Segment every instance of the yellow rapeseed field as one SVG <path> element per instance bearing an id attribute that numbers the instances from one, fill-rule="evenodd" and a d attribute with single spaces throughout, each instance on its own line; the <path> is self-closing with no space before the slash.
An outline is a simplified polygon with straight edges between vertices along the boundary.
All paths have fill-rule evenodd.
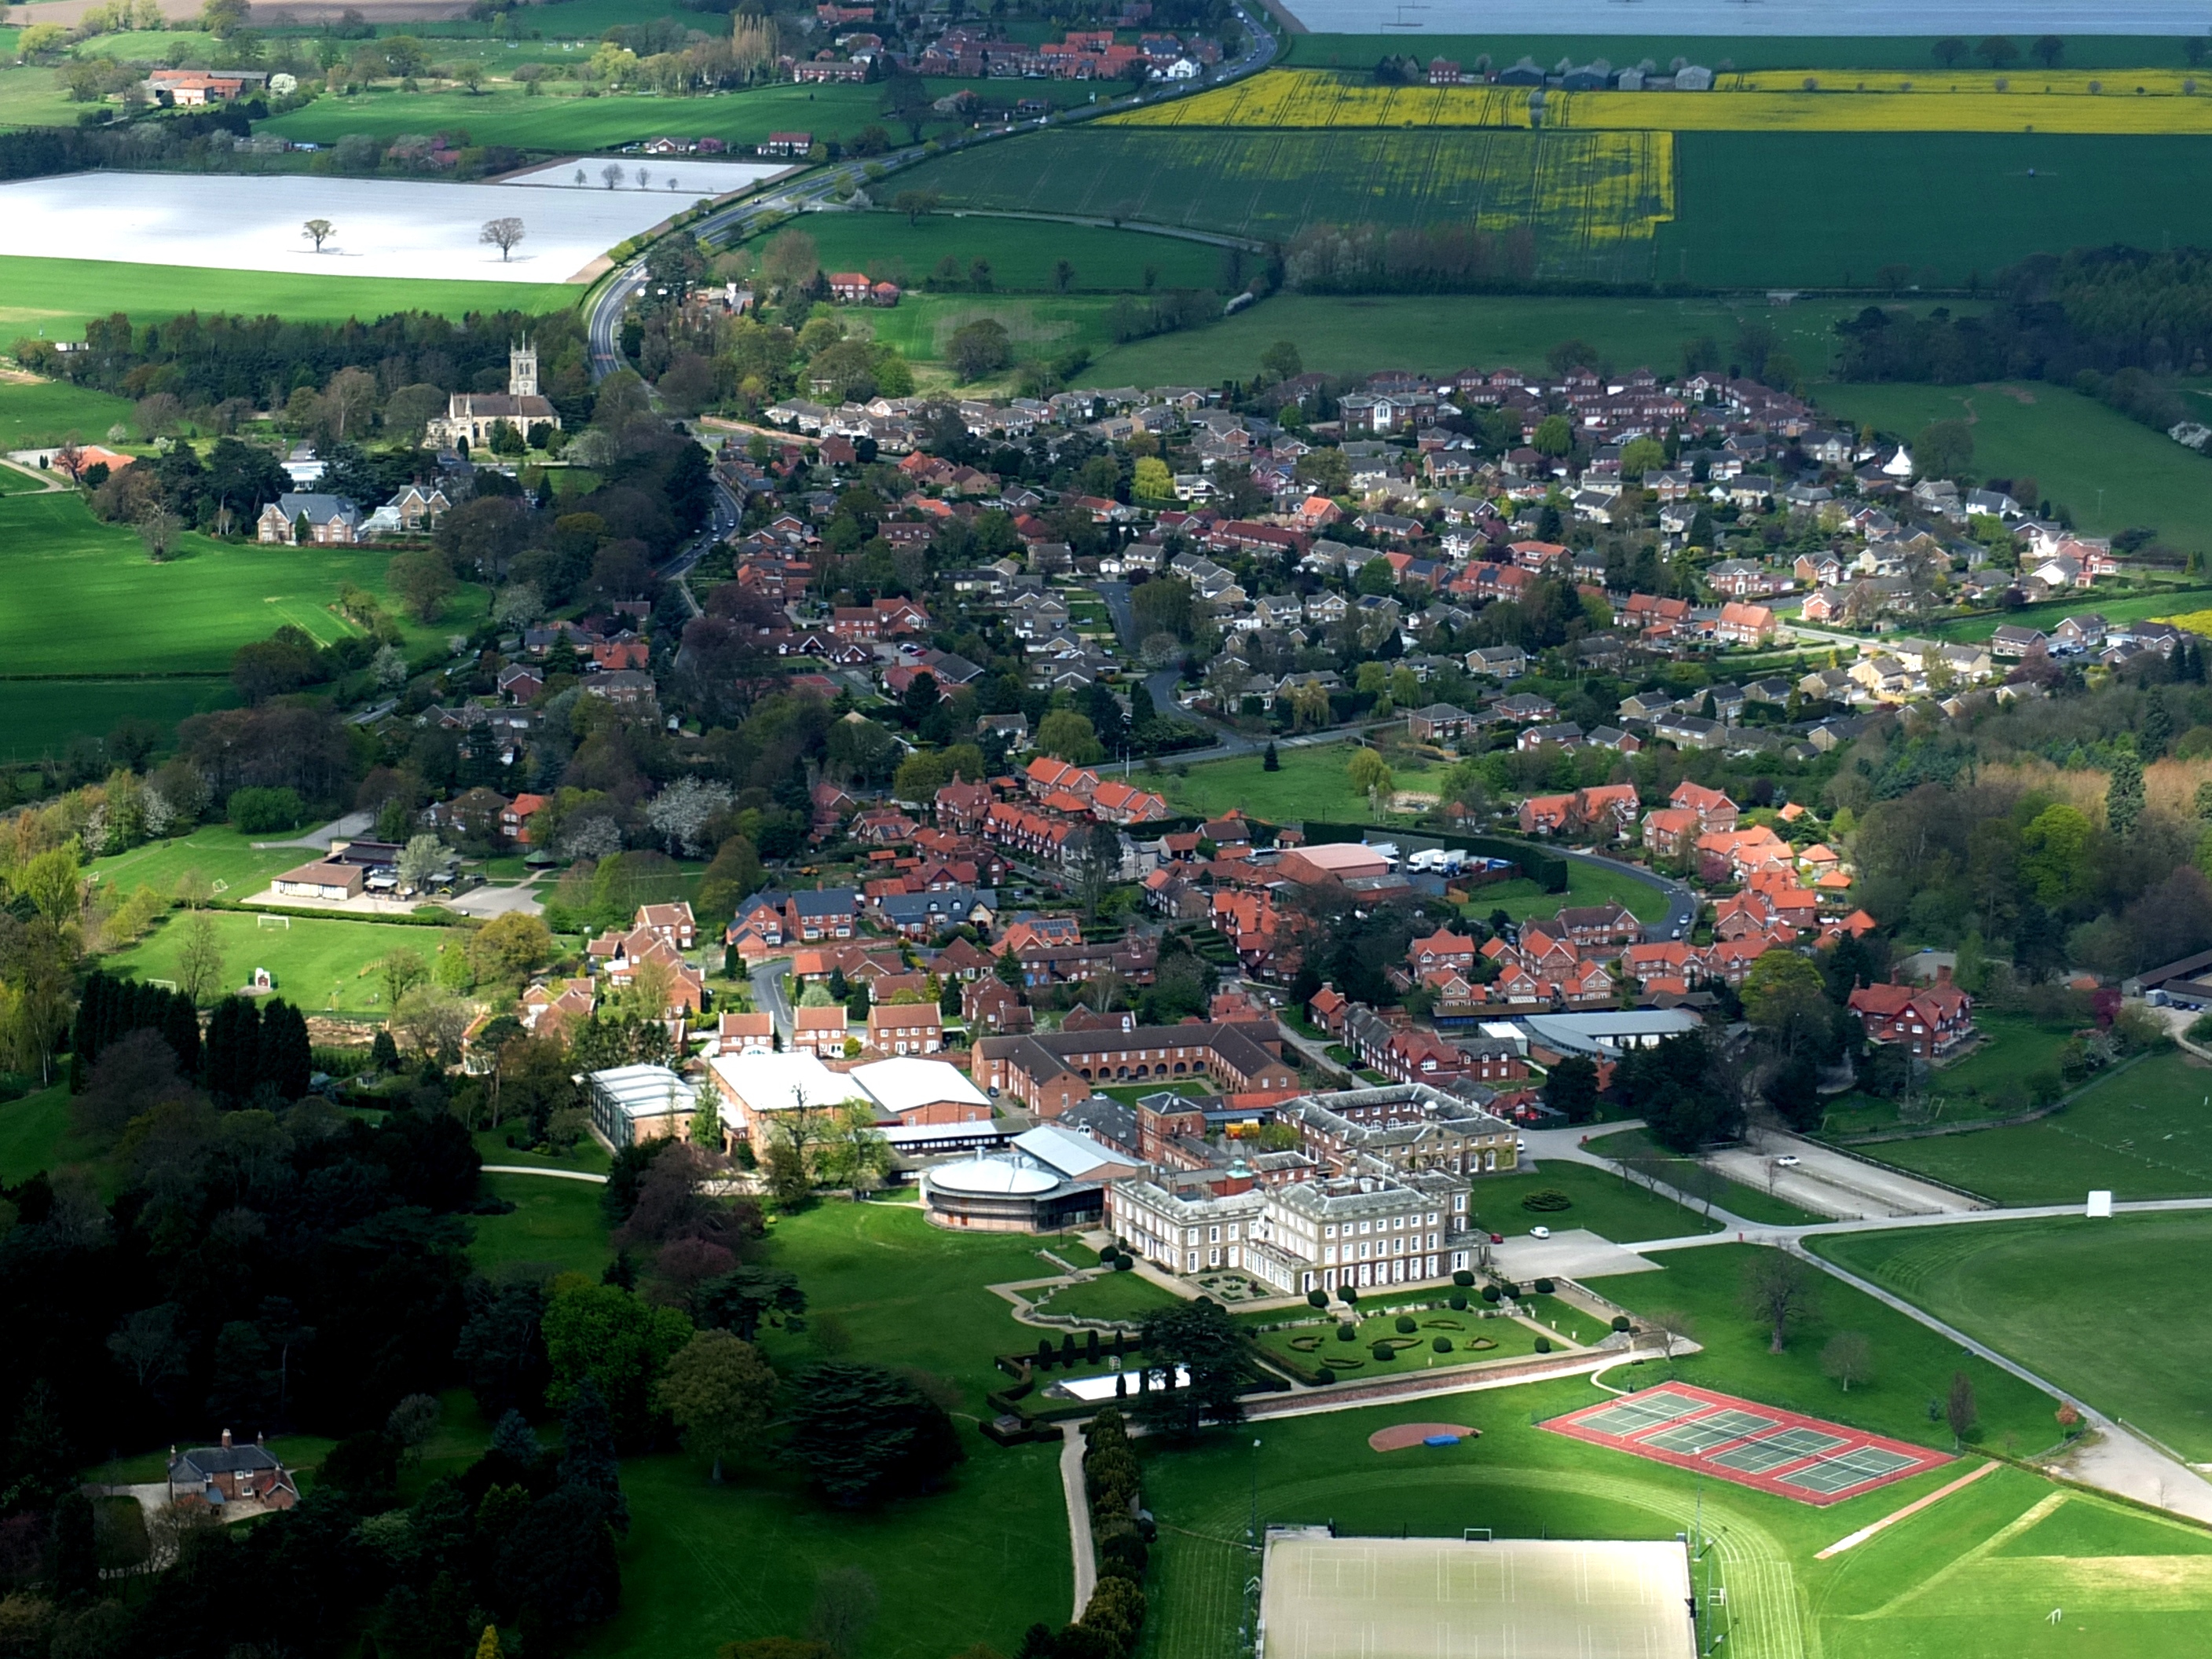
<path id="1" fill-rule="evenodd" d="M 2212 97 L 2092 96 L 2062 94 L 1920 92 L 1909 93 L 1771 92 L 1583 92 L 1548 94 L 1542 120 L 1547 128 L 1659 129 L 1674 131 L 1908 131 L 2176 136 L 2212 133 Z"/>
<path id="2" fill-rule="evenodd" d="M 2189 633 L 2202 635 L 2212 636 L 2212 609 L 2161 617 L 2156 619 Z"/>
<path id="3" fill-rule="evenodd" d="M 2006 74 L 1942 73 L 1923 79 L 1891 71 L 1764 71 L 1729 76 L 1712 92 L 1550 92 L 1533 122 L 1528 88 L 1483 86 L 1397 87 L 1363 84 L 1329 70 L 1288 69 L 1108 118 L 1109 125 L 1275 130 L 1452 127 L 1682 131 L 1992 132 L 2165 136 L 2212 134 L 2212 80 L 2170 70 L 2057 71 Z"/>

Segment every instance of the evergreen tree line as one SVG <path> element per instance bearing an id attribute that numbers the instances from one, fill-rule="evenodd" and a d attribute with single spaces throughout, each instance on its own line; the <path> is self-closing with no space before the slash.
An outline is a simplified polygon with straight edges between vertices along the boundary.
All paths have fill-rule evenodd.
<path id="1" fill-rule="evenodd" d="M 304 1014 L 281 998 L 262 1005 L 246 997 L 226 997 L 214 1010 L 203 1038 L 196 1008 L 190 996 L 160 986 L 122 980 L 100 969 L 88 977 L 71 1034 L 72 1092 L 82 1092 L 101 1054 L 134 1030 L 156 1031 L 170 1047 L 179 1076 L 198 1080 L 218 1101 L 245 1103 L 266 1087 L 273 1094 L 272 1104 L 287 1104 L 307 1094 L 313 1070 L 311 1045 Z"/>

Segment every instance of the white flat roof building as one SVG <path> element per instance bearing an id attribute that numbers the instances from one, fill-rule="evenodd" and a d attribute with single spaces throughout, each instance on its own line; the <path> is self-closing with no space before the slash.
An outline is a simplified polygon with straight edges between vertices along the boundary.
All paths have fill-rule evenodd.
<path id="1" fill-rule="evenodd" d="M 586 1078 L 593 1132 L 611 1148 L 617 1149 L 647 1139 L 679 1137 L 688 1133 L 696 1098 L 692 1086 L 676 1073 L 665 1066 L 637 1064 L 591 1073 Z"/>
<path id="2" fill-rule="evenodd" d="M 709 1062 L 710 1076 L 730 1109 L 726 1115 L 737 1133 L 757 1145 L 761 1119 L 770 1114 L 797 1109 L 833 1110 L 852 1103 L 872 1106 L 873 1101 L 851 1076 L 833 1072 L 817 1056 L 805 1053 L 747 1054 L 718 1056 Z"/>
<path id="3" fill-rule="evenodd" d="M 908 1056 L 890 1058 L 854 1066 L 848 1075 L 878 1106 L 902 1119 L 933 1107 L 948 1107 L 990 1115 L 990 1100 L 959 1068 L 945 1061 Z"/>

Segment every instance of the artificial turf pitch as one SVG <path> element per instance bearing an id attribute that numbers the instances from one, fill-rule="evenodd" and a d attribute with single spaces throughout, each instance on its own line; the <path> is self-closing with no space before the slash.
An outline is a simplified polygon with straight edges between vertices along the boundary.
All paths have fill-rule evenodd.
<path id="1" fill-rule="evenodd" d="M 1316 1528 L 1273 1534 L 1267 1539 L 1262 1569 L 1261 1659 L 1429 1659 L 1433 1656 L 1506 1655 L 1519 1659 L 1618 1655 L 1626 1659 L 1686 1659 L 1698 1650 L 1690 1614 L 1691 1585 L 1687 1554 L 1680 1542 L 1336 1537 Z"/>

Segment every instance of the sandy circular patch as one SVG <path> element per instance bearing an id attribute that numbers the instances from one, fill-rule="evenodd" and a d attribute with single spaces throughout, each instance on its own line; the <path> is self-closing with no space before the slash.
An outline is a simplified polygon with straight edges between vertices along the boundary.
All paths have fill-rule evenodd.
<path id="1" fill-rule="evenodd" d="M 1440 1423 L 1408 1423 L 1388 1426 L 1374 1432 L 1368 1437 L 1370 1448 L 1378 1452 L 1386 1452 L 1419 1445 L 1432 1436 L 1449 1435 L 1468 1439 L 1479 1437 L 1480 1431 L 1462 1425 Z"/>

